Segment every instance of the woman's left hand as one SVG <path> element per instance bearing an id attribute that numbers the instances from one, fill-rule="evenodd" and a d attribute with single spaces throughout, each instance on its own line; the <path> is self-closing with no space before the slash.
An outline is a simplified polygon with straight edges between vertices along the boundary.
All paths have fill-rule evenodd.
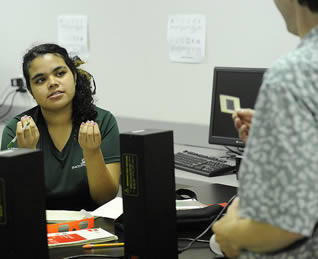
<path id="1" fill-rule="evenodd" d="M 83 152 L 95 151 L 95 150 L 99 149 L 101 142 L 101 136 L 99 128 L 97 123 L 93 121 L 88 121 L 85 123 L 83 122 L 80 127 L 78 140 Z"/>

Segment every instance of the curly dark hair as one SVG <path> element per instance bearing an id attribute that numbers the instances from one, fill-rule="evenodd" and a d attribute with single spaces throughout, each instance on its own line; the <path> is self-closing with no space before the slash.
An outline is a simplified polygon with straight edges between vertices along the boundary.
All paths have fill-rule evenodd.
<path id="1" fill-rule="evenodd" d="M 298 0 L 299 4 L 306 6 L 313 12 L 318 12 L 318 1 L 316 0 Z"/>
<path id="2" fill-rule="evenodd" d="M 25 78 L 26 82 L 27 88 L 32 94 L 30 83 L 29 68 L 31 63 L 36 57 L 45 55 L 49 53 L 54 54 L 62 58 L 73 74 L 77 78 L 76 82 L 76 86 L 75 95 L 72 101 L 72 121 L 74 126 L 79 126 L 81 122 L 85 122 L 88 120 L 95 120 L 97 114 L 96 107 L 94 104 L 93 94 L 94 95 L 96 91 L 95 81 L 94 84 L 94 89 L 92 89 L 91 80 L 91 75 L 85 71 L 77 68 L 78 65 L 82 63 L 78 57 L 70 58 L 68 53 L 66 49 L 56 44 L 47 43 L 39 45 L 32 48 L 24 55 L 23 60 L 23 74 Z"/>

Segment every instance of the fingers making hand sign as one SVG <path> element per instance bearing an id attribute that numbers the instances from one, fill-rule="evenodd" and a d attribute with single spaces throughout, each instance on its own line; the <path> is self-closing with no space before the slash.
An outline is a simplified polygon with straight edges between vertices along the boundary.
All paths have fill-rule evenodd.
<path id="1" fill-rule="evenodd" d="M 90 151 L 95 150 L 99 148 L 101 143 L 101 136 L 98 124 L 96 122 L 92 121 L 88 121 L 85 123 L 83 122 L 80 127 L 79 135 L 78 140 L 80 145 L 84 152 L 85 151 Z"/>
<path id="2" fill-rule="evenodd" d="M 26 115 L 21 118 L 21 120 L 17 123 L 16 132 L 18 147 L 21 148 L 26 148 L 35 149 L 40 136 L 39 131 L 34 121 L 31 116 Z M 26 128 L 27 123 L 29 123 L 29 124 Z"/>

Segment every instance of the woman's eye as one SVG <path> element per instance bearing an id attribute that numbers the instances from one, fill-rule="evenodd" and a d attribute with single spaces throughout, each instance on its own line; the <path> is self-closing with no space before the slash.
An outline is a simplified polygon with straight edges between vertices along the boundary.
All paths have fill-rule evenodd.
<path id="1" fill-rule="evenodd" d="M 64 71 L 60 71 L 55 74 L 59 77 L 61 77 L 67 72 Z"/>
<path id="2" fill-rule="evenodd" d="M 40 78 L 35 81 L 36 84 L 40 84 L 44 82 L 45 80 L 45 78 Z"/>

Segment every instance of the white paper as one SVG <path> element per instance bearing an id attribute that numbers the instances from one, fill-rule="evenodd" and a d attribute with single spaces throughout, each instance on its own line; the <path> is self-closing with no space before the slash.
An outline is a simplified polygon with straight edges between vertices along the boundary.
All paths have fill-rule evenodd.
<path id="1" fill-rule="evenodd" d="M 88 21 L 87 16 L 79 15 L 62 15 L 58 17 L 58 41 L 59 45 L 64 46 L 72 57 L 76 55 L 85 60 L 88 56 Z"/>
<path id="2" fill-rule="evenodd" d="M 202 63 L 205 58 L 205 52 L 206 30 L 206 19 L 204 15 L 170 15 L 168 22 L 168 34 L 169 56 L 170 61 L 176 62 L 195 63 Z"/>
<path id="3" fill-rule="evenodd" d="M 208 206 L 194 199 L 186 199 L 184 200 L 176 200 L 176 209 L 179 210 L 199 209 L 206 207 Z"/>
<path id="4" fill-rule="evenodd" d="M 92 212 L 90 214 L 96 217 L 104 217 L 114 219 L 118 218 L 123 212 L 123 202 L 121 197 L 116 197 L 116 198 L 103 205 Z"/>
<path id="5" fill-rule="evenodd" d="M 48 223 L 56 223 L 68 221 L 72 221 L 81 220 L 87 218 L 89 218 L 86 211 L 84 214 L 83 211 L 78 211 L 60 210 L 46 210 L 46 219 Z M 92 215 L 89 217 L 93 217 Z"/>

